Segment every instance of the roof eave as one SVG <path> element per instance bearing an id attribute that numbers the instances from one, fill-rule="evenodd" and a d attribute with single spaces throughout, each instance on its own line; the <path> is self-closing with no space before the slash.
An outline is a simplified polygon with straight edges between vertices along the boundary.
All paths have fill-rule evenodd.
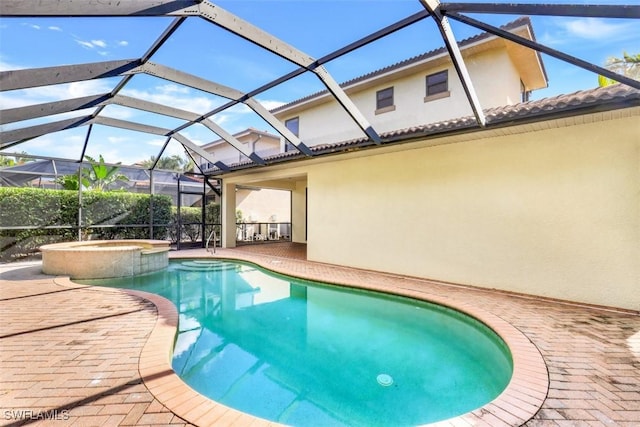
<path id="1" fill-rule="evenodd" d="M 487 110 L 487 122 L 485 127 L 479 127 L 472 115 L 455 120 L 398 130 L 382 134 L 382 145 L 377 145 L 365 138 L 360 138 L 337 143 L 311 147 L 315 158 L 331 155 L 341 155 L 355 151 L 372 149 L 419 141 L 431 141 L 437 146 L 437 139 L 529 124 L 617 110 L 640 107 L 640 90 L 620 86 L 611 88 L 600 88 L 512 106 Z M 267 166 L 309 159 L 297 153 L 283 153 L 265 158 Z M 230 165 L 230 173 L 249 169 L 256 166 L 248 162 Z"/>

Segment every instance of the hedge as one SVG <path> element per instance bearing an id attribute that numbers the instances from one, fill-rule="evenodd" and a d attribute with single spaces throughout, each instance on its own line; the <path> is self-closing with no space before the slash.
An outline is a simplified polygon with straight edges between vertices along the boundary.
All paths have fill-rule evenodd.
<path id="1" fill-rule="evenodd" d="M 201 236 L 201 232 L 202 212 L 201 207 L 181 207 L 181 231 L 180 236 L 183 241 L 186 237 L 192 242 L 197 242 L 203 238 L 206 239 L 211 230 L 211 226 L 220 223 L 220 205 L 211 203 L 205 206 L 205 222 L 207 225 L 205 232 L 205 237 Z M 172 241 L 177 243 L 178 237 L 178 214 L 177 207 L 172 206 L 172 222 L 173 226 L 169 232 Z M 215 230 L 220 233 L 219 225 Z"/>
<path id="2" fill-rule="evenodd" d="M 0 187 L 0 227 L 37 227 L 29 229 L 0 229 L 0 261 L 6 261 L 35 253 L 38 247 L 44 244 L 65 241 L 74 241 L 78 239 L 78 221 L 79 203 L 77 191 L 28 188 Z M 155 239 L 166 239 L 168 232 L 167 225 L 172 222 L 171 197 L 164 195 L 153 195 L 119 192 L 84 191 L 82 195 L 82 232 L 83 239 L 110 239 L 149 238 L 149 227 L 124 227 L 128 225 L 145 225 L 149 223 L 151 204 L 153 207 L 153 218 Z M 97 225 L 120 225 L 123 227 L 86 228 Z"/>

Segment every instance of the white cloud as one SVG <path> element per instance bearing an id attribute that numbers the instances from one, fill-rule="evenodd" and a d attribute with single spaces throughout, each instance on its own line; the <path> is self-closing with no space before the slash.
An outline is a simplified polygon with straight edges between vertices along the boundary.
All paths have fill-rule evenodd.
<path id="1" fill-rule="evenodd" d="M 62 85 L 58 85 L 55 87 L 60 87 L 62 93 L 59 99 L 63 99 L 79 97 L 95 94 L 111 92 L 112 84 L 98 80 L 90 80 L 88 81 L 82 81 L 70 83 Z"/>
<path id="2" fill-rule="evenodd" d="M 224 124 L 231 121 L 232 117 L 228 114 L 224 113 L 219 113 L 209 118 L 209 119 L 214 121 L 217 125 L 224 127 Z"/>
<path id="3" fill-rule="evenodd" d="M 147 142 L 147 144 L 153 146 L 162 147 L 164 144 L 166 140 L 166 138 L 161 138 L 163 139 L 154 139 Z"/>
<path id="4" fill-rule="evenodd" d="M 119 46 L 128 46 L 129 42 L 124 40 L 120 41 L 118 41 L 117 44 Z"/>
<path id="5" fill-rule="evenodd" d="M 161 85 L 156 87 L 157 90 L 168 94 L 171 93 L 178 93 L 187 94 L 191 91 L 188 87 L 170 83 L 169 84 Z"/>
<path id="6" fill-rule="evenodd" d="M 16 96 L 8 95 L 5 93 L 0 93 L 0 105 L 2 105 L 2 108 L 14 108 L 23 107 L 27 105 L 34 104 L 20 96 Z"/>
<path id="7" fill-rule="evenodd" d="M 103 40 L 98 39 L 89 41 L 78 39 L 80 38 L 74 38 L 75 42 L 84 48 L 92 50 L 97 48 L 104 49 L 107 47 L 107 43 Z M 105 56 L 109 54 L 109 51 L 100 50 L 95 51 L 100 55 Z"/>
<path id="8" fill-rule="evenodd" d="M 586 41 L 599 44 L 604 43 L 609 44 L 613 42 L 630 39 L 637 37 L 638 29 L 636 24 L 624 21 L 620 22 L 616 22 L 599 18 L 579 18 L 575 19 L 557 18 L 550 18 L 551 26 L 545 29 L 539 39 L 541 43 L 552 45 L 565 45 L 578 43 L 581 41 Z"/>
<path id="9" fill-rule="evenodd" d="M 135 114 L 135 110 L 117 105 L 107 105 L 103 111 L 101 116 L 107 117 L 124 120 L 128 120 L 132 118 Z"/>
<path id="10" fill-rule="evenodd" d="M 107 137 L 108 142 L 112 143 L 113 144 L 118 144 L 126 142 L 131 140 L 131 138 L 122 136 L 111 136 Z"/>
<path id="11" fill-rule="evenodd" d="M 258 100 L 267 110 L 271 110 L 279 107 L 286 104 L 285 102 L 274 100 Z"/>
<path id="12" fill-rule="evenodd" d="M 229 114 L 246 114 L 251 113 L 254 111 L 245 104 L 239 103 L 225 110 L 224 109 L 224 113 Z"/>
<path id="13" fill-rule="evenodd" d="M 181 157 L 186 157 L 185 150 L 183 146 L 178 142 L 174 140 L 172 140 L 167 146 L 164 151 L 161 157 L 177 155 Z M 202 145 L 200 144 L 202 143 L 193 141 L 195 143 L 198 145 Z"/>
<path id="14" fill-rule="evenodd" d="M 84 136 L 80 135 L 86 133 L 86 127 L 64 131 L 38 137 L 19 145 L 15 146 L 17 152 L 25 151 L 30 154 L 69 159 L 79 159 L 84 141 Z"/>
<path id="15" fill-rule="evenodd" d="M 31 105 L 92 95 L 111 92 L 112 86 L 103 81 L 95 80 L 56 85 L 39 87 L 13 91 L 0 94 L 0 102 L 4 108 L 14 108 Z M 0 63 L 0 67 L 6 64 Z"/>
<path id="16" fill-rule="evenodd" d="M 60 121 L 74 118 L 78 118 L 90 115 L 93 111 L 93 109 L 84 109 L 80 110 L 42 117 L 14 122 L 3 125 L 2 130 L 3 131 L 14 129 L 17 129 L 34 126 L 45 123 L 56 122 Z M 25 105 L 18 105 L 15 107 L 20 107 Z"/>
<path id="17" fill-rule="evenodd" d="M 187 129 L 180 132 L 181 134 L 192 142 L 197 145 L 202 145 L 205 143 L 201 138 L 197 136 L 192 132 L 188 129 Z M 182 145 L 178 143 L 178 147 L 182 148 Z"/>
<path id="18" fill-rule="evenodd" d="M 27 23 L 23 23 L 22 25 L 23 25 L 36 30 L 40 30 L 42 28 L 39 25 Z"/>
<path id="19" fill-rule="evenodd" d="M 3 71 L 21 69 L 28 68 L 28 67 L 11 63 L 3 61 L 0 55 L 0 71 Z"/>
<path id="20" fill-rule="evenodd" d="M 122 91 L 122 94 L 160 104 L 167 105 L 180 109 L 201 114 L 211 111 L 215 108 L 214 102 L 210 98 L 200 95 L 193 96 L 188 88 L 170 84 L 168 85 L 158 86 L 148 90 L 126 89 Z"/>
<path id="21" fill-rule="evenodd" d="M 611 38 L 616 36 L 621 32 L 625 31 L 626 25 L 615 24 L 600 18 L 584 18 L 569 21 L 565 24 L 565 28 L 569 35 L 586 39 L 596 39 Z"/>
<path id="22" fill-rule="evenodd" d="M 91 42 L 83 41 L 78 39 L 74 40 L 81 46 L 88 49 L 93 49 L 94 47 L 92 43 Z"/>
<path id="23" fill-rule="evenodd" d="M 54 26 L 50 26 L 46 28 L 50 29 L 48 30 L 55 31 L 63 31 L 60 27 Z"/>

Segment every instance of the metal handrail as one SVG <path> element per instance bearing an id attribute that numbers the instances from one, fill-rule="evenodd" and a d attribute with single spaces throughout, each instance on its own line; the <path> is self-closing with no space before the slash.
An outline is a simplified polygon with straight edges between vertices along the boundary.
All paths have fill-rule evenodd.
<path id="1" fill-rule="evenodd" d="M 208 253 L 209 251 L 209 244 L 211 240 L 212 236 L 213 238 L 213 252 L 211 253 L 215 254 L 216 252 L 216 242 L 217 238 L 216 236 L 215 227 L 211 232 L 206 242 L 205 248 Z"/>

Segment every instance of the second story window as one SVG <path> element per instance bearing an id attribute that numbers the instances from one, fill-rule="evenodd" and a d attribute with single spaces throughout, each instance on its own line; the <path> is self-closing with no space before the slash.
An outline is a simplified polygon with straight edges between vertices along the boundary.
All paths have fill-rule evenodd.
<path id="1" fill-rule="evenodd" d="M 377 91 L 376 96 L 376 114 L 395 110 L 394 101 L 394 90 L 393 86 L 388 88 Z"/>
<path id="2" fill-rule="evenodd" d="M 285 121 L 285 127 L 291 131 L 295 136 L 299 136 L 299 117 L 295 117 Z M 293 151 L 297 150 L 293 144 L 288 141 L 286 141 L 284 149 L 285 152 Z"/>
<path id="3" fill-rule="evenodd" d="M 426 96 L 425 101 L 442 98 L 443 97 L 449 96 L 448 83 L 448 69 L 443 71 L 426 76 Z"/>
<path id="4" fill-rule="evenodd" d="M 291 131 L 294 135 L 299 136 L 299 117 L 295 117 L 285 121 L 285 127 Z"/>
<path id="5" fill-rule="evenodd" d="M 521 102 L 527 102 L 530 100 L 530 96 L 531 92 L 529 91 L 527 91 L 526 87 L 522 81 L 520 81 L 521 97 Z"/>

